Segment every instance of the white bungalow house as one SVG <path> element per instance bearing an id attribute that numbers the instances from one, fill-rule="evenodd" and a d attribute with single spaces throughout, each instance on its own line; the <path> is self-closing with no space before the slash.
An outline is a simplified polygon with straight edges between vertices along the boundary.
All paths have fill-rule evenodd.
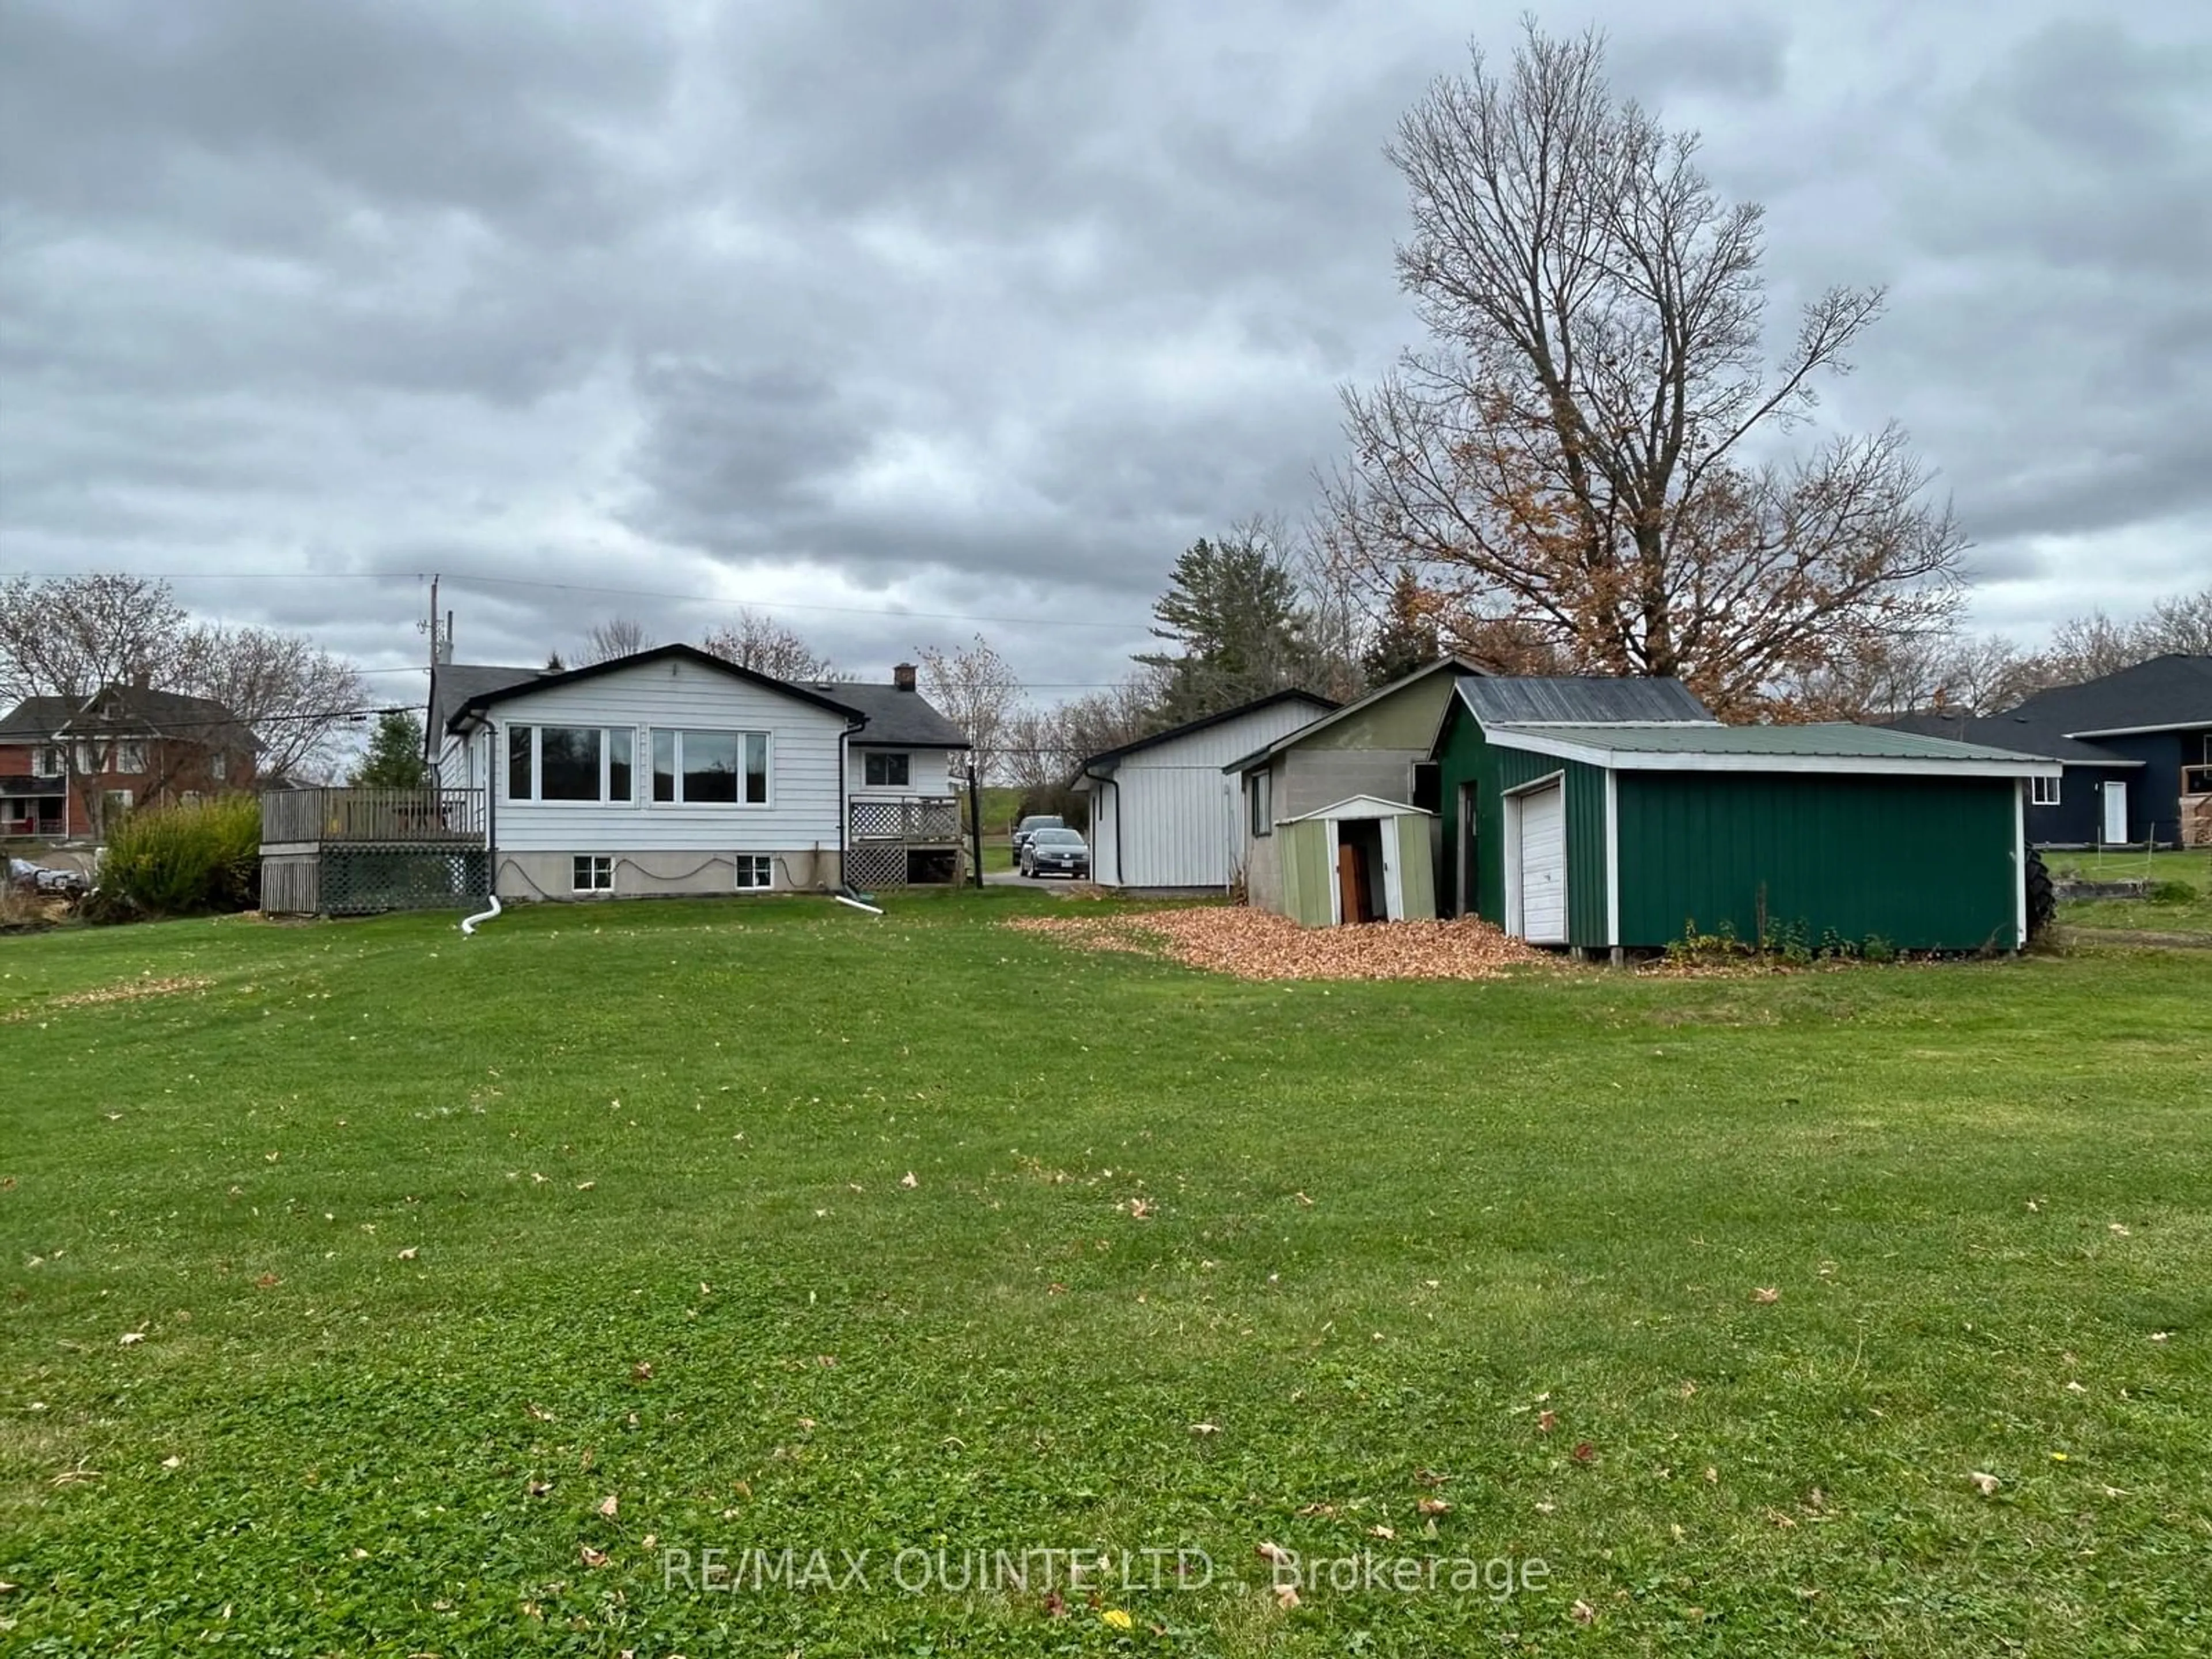
<path id="1" fill-rule="evenodd" d="M 1299 729 L 1338 707 L 1327 698 L 1295 689 L 1280 692 L 1088 757 L 1079 763 L 1071 787 L 1091 797 L 1091 833 L 1093 878 L 1101 885 L 1148 890 L 1224 889 L 1244 874 L 1244 841 L 1238 785 L 1222 770 L 1225 763 Z"/>
<path id="2" fill-rule="evenodd" d="M 441 663 L 433 673 L 427 737 L 441 790 L 481 802 L 490 879 L 501 899 L 772 890 L 958 878 L 960 812 L 949 783 L 966 739 L 917 692 L 913 666 L 901 664 L 891 684 L 781 682 L 686 645 L 669 645 L 568 672 Z"/>

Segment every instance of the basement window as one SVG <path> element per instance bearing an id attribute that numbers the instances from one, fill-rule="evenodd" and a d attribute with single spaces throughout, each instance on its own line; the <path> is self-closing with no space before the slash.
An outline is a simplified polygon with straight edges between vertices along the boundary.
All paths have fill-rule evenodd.
<path id="1" fill-rule="evenodd" d="M 740 890 L 766 890 L 773 886 L 773 855 L 759 854 L 737 854 L 734 859 L 735 872 L 734 886 Z"/>
<path id="2" fill-rule="evenodd" d="M 2035 777 L 2031 780 L 2030 804 L 2038 806 L 2057 806 L 2061 801 L 2061 779 L 2057 777 Z"/>
<path id="3" fill-rule="evenodd" d="M 580 892 L 612 891 L 613 886 L 612 855 L 575 855 L 572 861 L 572 888 Z"/>

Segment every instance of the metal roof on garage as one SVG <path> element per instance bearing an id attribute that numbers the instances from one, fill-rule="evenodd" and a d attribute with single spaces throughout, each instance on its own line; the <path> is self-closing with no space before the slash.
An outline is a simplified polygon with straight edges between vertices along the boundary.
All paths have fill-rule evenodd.
<path id="1" fill-rule="evenodd" d="M 1716 725 L 1717 718 L 1679 680 L 1669 678 L 1594 677 L 1468 677 L 1459 679 L 1456 689 L 1462 702 L 1486 726 L 1498 723 L 1522 725 L 1645 723 Z"/>
<path id="2" fill-rule="evenodd" d="M 1486 724 L 1483 730 L 1492 743 L 1618 769 L 1932 773 L 2018 776 L 2057 776 L 2060 769 L 2056 761 L 1996 747 L 1847 723 L 1746 726 L 1618 724 Z"/>

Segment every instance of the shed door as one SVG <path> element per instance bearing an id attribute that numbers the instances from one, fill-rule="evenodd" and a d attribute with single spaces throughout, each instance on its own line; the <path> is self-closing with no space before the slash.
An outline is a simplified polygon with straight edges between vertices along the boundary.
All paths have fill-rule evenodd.
<path id="1" fill-rule="evenodd" d="M 2102 793 L 2102 840 L 2107 843 L 2121 843 L 2127 841 L 2127 783 L 2118 780 L 2104 782 Z"/>
<path id="2" fill-rule="evenodd" d="M 1521 797 L 1520 868 L 1522 934 L 1530 943 L 1565 944 L 1567 937 L 1565 831 L 1563 784 L 1553 784 Z"/>

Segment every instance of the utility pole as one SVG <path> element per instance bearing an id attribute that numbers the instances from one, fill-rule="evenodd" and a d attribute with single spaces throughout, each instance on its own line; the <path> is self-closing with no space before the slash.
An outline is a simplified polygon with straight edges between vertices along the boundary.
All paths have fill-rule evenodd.
<path id="1" fill-rule="evenodd" d="M 971 843 L 973 885 L 980 890 L 984 885 L 980 799 L 980 791 L 975 768 L 972 757 L 968 764 L 967 775 L 969 825 Z"/>
<path id="2" fill-rule="evenodd" d="M 429 664 L 434 671 L 440 662 L 439 599 L 440 574 L 434 573 L 430 582 L 429 609 Z"/>

